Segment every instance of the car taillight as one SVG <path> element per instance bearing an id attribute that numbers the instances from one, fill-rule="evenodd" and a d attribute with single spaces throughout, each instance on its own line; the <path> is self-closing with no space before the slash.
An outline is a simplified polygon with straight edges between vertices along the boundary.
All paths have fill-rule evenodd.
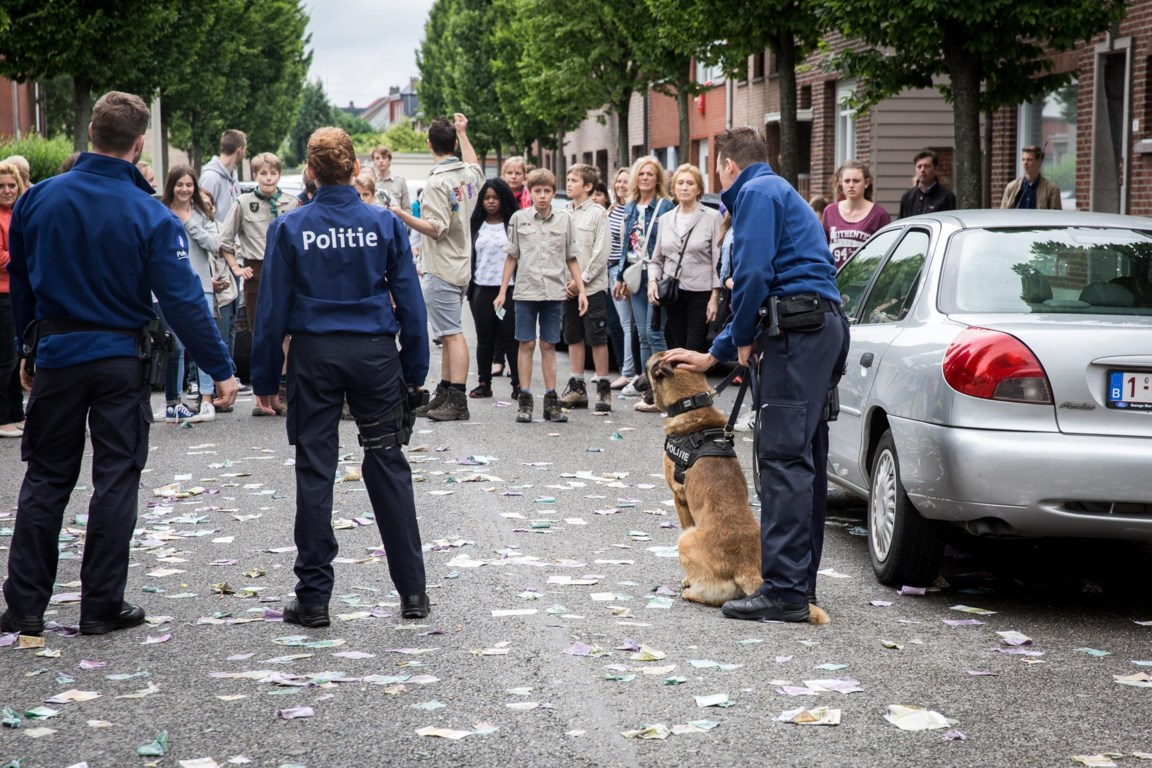
<path id="1" fill-rule="evenodd" d="M 1029 348 L 1017 338 L 1006 333 L 981 328 L 971 327 L 962 332 L 946 350 L 943 361 L 943 377 L 951 387 L 963 394 L 984 399 L 1051 405 L 1053 400 L 1049 383 L 1043 367 Z"/>

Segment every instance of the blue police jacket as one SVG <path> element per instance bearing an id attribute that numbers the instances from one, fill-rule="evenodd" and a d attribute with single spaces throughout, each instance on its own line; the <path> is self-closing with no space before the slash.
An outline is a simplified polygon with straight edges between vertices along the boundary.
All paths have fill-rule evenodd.
<path id="1" fill-rule="evenodd" d="M 258 396 L 277 393 L 283 361 L 282 338 L 291 333 L 332 334 L 401 335 L 400 362 L 406 384 L 422 387 L 429 369 L 429 344 L 425 306 L 407 235 L 399 218 L 387 210 L 364 204 L 353 185 L 320 186 L 310 204 L 278 217 L 269 230 L 258 297 L 252 355 L 253 389 Z"/>
<path id="2" fill-rule="evenodd" d="M 744 169 L 730 187 L 721 194 L 722 201 L 733 217 L 732 275 L 734 283 L 731 298 L 732 320 L 713 342 L 710 353 L 717 360 L 737 359 L 737 347 L 753 344 L 760 309 L 769 296 L 791 296 L 804 293 L 815 293 L 839 304 L 840 296 L 835 279 L 834 262 L 819 220 L 811 208 L 789 183 L 774 173 L 767 163 L 755 163 Z"/>
<path id="3" fill-rule="evenodd" d="M 181 221 L 152 195 L 152 189 L 130 162 L 101 154 L 83 153 L 71 171 L 36 184 L 16 203 L 10 227 L 10 284 L 13 319 L 20 334 L 33 319 L 71 319 L 106 327 L 130 330 L 142 329 L 155 317 L 150 293 L 155 295 L 173 331 L 184 342 L 199 366 L 219 381 L 232 377 L 232 363 L 204 297 L 201 284 L 189 262 L 187 234 Z M 136 357 L 136 341 L 128 335 L 103 332 L 77 332 L 47 336 L 40 341 L 36 361 L 39 368 L 56 369 L 112 357 Z"/>

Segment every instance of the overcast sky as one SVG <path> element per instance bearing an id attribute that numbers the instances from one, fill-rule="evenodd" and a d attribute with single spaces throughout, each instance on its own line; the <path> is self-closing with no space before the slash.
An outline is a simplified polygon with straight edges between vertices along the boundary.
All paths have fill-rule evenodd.
<path id="1" fill-rule="evenodd" d="M 388 94 L 389 86 L 405 86 L 411 77 L 418 77 L 415 52 L 422 40 L 424 25 L 434 0 L 312 0 L 308 8 L 311 17 L 308 30 L 311 35 L 310 48 L 313 54 L 309 79 L 322 81 L 330 101 L 337 106 L 347 106 L 350 101 L 363 108 L 375 99 Z"/>

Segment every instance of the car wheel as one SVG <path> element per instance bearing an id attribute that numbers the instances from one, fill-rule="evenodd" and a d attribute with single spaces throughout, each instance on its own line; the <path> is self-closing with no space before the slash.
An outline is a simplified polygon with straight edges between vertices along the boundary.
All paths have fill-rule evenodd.
<path id="1" fill-rule="evenodd" d="M 869 518 L 869 551 L 875 575 L 881 583 L 892 586 L 929 586 L 935 578 L 942 562 L 945 540 L 945 528 L 940 522 L 924 519 L 910 502 L 900 478 L 900 463 L 892 433 L 888 430 L 880 439 L 873 462 L 868 502 Z"/>

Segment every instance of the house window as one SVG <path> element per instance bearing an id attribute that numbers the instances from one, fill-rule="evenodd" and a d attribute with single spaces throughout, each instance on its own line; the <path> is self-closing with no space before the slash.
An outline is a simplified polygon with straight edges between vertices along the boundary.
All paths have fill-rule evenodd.
<path id="1" fill-rule="evenodd" d="M 848 100 L 854 93 L 856 84 L 854 80 L 839 82 L 836 93 L 835 156 L 835 163 L 836 167 L 855 157 L 856 147 L 856 135 L 855 112 L 848 104 Z"/>
<path id="2" fill-rule="evenodd" d="M 714 85 L 718 85 L 724 82 L 724 78 L 723 71 L 720 65 L 708 65 L 698 61 L 695 64 L 695 82 L 701 84 Z"/>
<path id="3" fill-rule="evenodd" d="M 764 78 L 765 74 L 765 61 L 768 55 L 766 51 L 761 51 L 753 56 L 752 63 L 752 76 L 753 80 L 760 80 Z"/>

